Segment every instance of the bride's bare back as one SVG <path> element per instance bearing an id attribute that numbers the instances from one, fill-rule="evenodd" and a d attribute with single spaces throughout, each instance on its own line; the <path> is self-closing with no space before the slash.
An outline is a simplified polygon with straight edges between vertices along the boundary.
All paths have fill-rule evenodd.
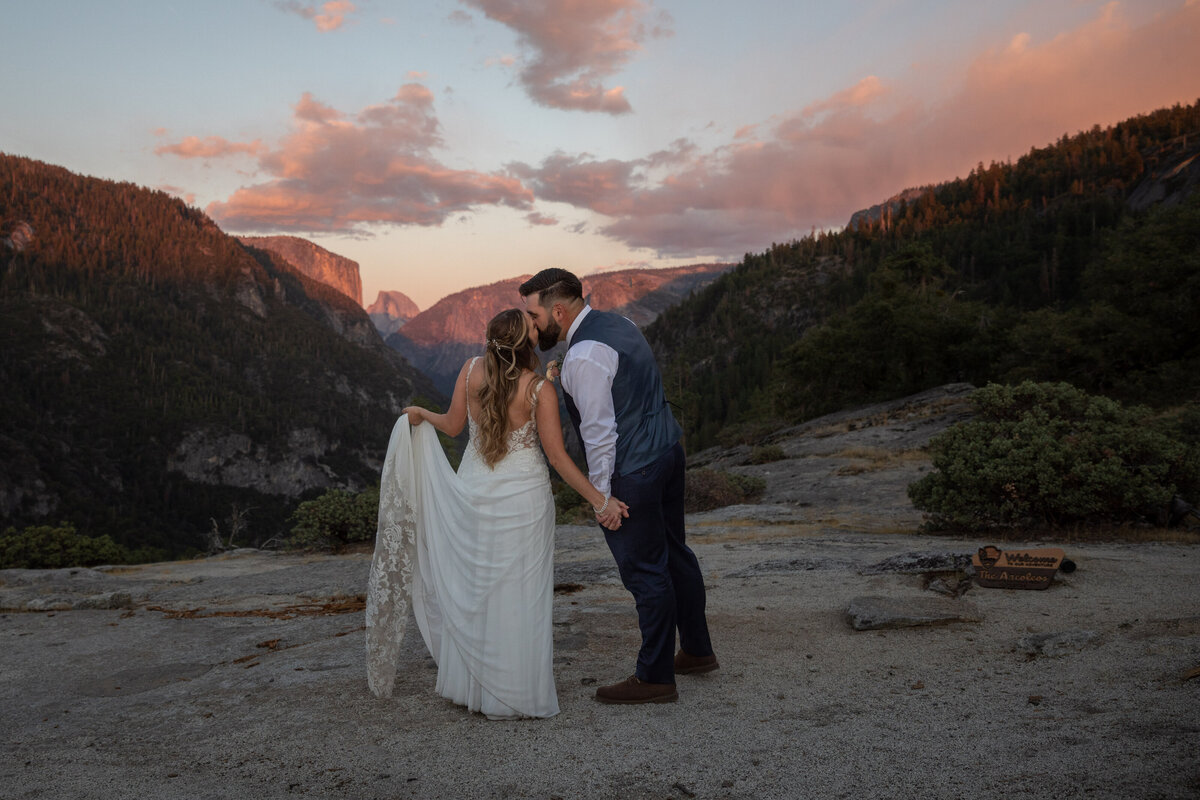
<path id="1" fill-rule="evenodd" d="M 507 409 L 508 423 L 506 434 L 519 429 L 529 422 L 533 413 L 531 385 L 539 376 L 530 370 L 523 370 L 519 377 L 517 389 Z M 479 358 L 473 367 L 468 367 L 467 392 L 468 406 L 471 418 L 477 420 L 481 419 L 482 409 L 479 397 L 482 388 L 487 379 L 487 365 L 485 359 Z"/>

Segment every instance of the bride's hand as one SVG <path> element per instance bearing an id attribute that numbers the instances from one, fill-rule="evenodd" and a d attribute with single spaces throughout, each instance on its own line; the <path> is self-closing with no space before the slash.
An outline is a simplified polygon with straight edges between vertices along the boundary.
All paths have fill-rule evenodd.
<path id="1" fill-rule="evenodd" d="M 414 426 L 421 424 L 424 420 L 422 413 L 424 409 L 416 406 L 410 406 L 403 409 L 402 413 L 408 416 L 410 424 Z"/>
<path id="2" fill-rule="evenodd" d="M 603 514 L 596 514 L 598 522 L 607 529 L 616 531 L 620 528 L 622 519 L 629 517 L 628 506 L 627 504 L 615 497 L 611 497 L 608 502 L 608 506 Z"/>

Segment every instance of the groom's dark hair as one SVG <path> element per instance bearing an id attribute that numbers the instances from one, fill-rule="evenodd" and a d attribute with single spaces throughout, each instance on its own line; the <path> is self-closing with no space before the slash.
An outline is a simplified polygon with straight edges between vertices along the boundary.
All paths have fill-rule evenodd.
<path id="1" fill-rule="evenodd" d="M 547 307 L 555 302 L 562 302 L 583 298 L 582 282 L 572 273 L 562 268 L 549 268 L 541 271 L 519 286 L 519 293 L 523 298 L 538 292 L 540 303 L 543 307 Z"/>

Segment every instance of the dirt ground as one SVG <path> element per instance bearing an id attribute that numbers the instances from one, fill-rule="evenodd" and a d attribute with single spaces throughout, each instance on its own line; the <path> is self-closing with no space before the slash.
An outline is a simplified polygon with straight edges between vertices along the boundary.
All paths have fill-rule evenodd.
<path id="1" fill-rule="evenodd" d="M 629 675 L 638 642 L 634 610 L 594 529 L 560 527 L 555 621 L 556 679 L 563 713 L 547 721 L 491 722 L 442 700 L 433 691 L 435 670 L 418 637 L 409 635 L 394 697 L 377 700 L 366 690 L 361 602 L 369 556 L 293 556 L 243 552 L 211 559 L 102 572 L 2 573 L 5 605 L 129 594 L 129 608 L 0 614 L 3 752 L 0 795 L 6 798 L 360 798 L 521 797 L 536 798 L 1049 797 L 1182 798 L 1200 795 L 1200 680 L 1186 677 L 1200 665 L 1200 595 L 1195 576 L 1200 546 L 1180 544 L 1106 544 L 1067 546 L 1079 568 L 1041 592 L 971 588 L 961 599 L 982 621 L 860 632 L 846 621 L 849 603 L 862 595 L 905 600 L 931 597 L 920 574 L 872 573 L 871 566 L 902 553 L 972 552 L 981 542 L 785 525 L 737 524 L 697 519 L 690 535 L 708 578 L 710 623 L 722 669 L 708 675 L 679 677 L 679 703 L 638 707 L 609 707 L 593 701 L 594 687 Z"/>
<path id="2" fill-rule="evenodd" d="M 1045 543 L 1008 536 L 1004 542 L 919 535 L 921 514 L 909 505 L 904 488 L 930 467 L 920 450 L 932 435 L 964 416 L 969 387 L 951 386 L 910 399 L 819 419 L 775 438 L 786 459 L 748 465 L 748 447 L 698 454 L 693 463 L 763 476 L 768 485 L 761 503 L 689 516 L 689 536 L 707 577 L 709 622 L 721 668 L 711 674 L 680 677 L 678 703 L 618 708 L 594 702 L 595 687 L 630 675 L 639 641 L 635 611 L 596 528 L 559 526 L 556 539 L 555 674 L 562 713 L 545 721 L 490 722 L 436 696 L 434 665 L 411 625 L 392 699 L 378 700 L 367 691 L 362 608 L 370 555 L 306 556 L 242 551 L 203 560 L 111 569 L 0 572 L 0 799 L 51 799 L 498 798 L 991 798 L 995 797 L 1200 798 L 1200 546 L 1192 536 L 1158 543 L 1159 532 L 1135 531 L 1137 542 L 1061 543 L 1078 568 L 1039 592 L 972 587 L 956 600 L 928 590 L 924 570 L 880 567 L 910 553 L 915 563 L 968 555 L 987 543 L 1013 550 Z M 953 621 L 905 628 L 855 630 L 847 613 L 865 598 L 903 608 L 938 604 Z"/>

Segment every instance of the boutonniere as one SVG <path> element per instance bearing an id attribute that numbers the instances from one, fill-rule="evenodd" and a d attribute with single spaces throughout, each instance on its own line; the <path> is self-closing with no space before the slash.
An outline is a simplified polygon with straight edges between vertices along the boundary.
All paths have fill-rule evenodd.
<path id="1" fill-rule="evenodd" d="M 554 359 L 547 363 L 546 372 L 547 378 L 552 382 L 556 382 L 561 373 L 562 360 L 558 359 Z"/>

